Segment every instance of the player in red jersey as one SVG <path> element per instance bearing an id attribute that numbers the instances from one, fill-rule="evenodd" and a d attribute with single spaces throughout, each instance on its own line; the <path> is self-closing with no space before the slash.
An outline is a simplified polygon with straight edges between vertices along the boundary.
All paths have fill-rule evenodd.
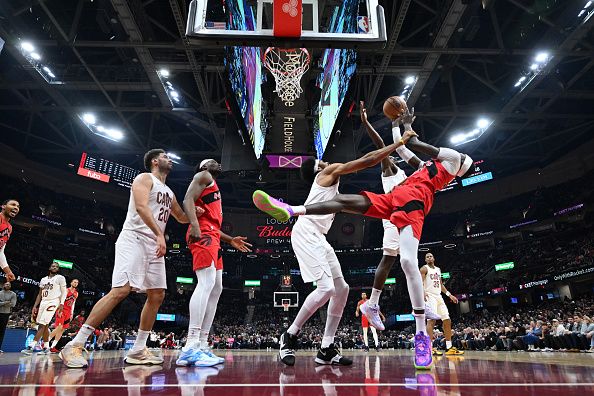
<path id="1" fill-rule="evenodd" d="M 2 202 L 2 210 L 0 213 L 0 266 L 5 274 L 7 282 L 11 282 L 15 280 L 15 276 L 9 266 L 4 251 L 6 245 L 12 232 L 12 226 L 10 223 L 11 219 L 14 219 L 18 214 L 20 210 L 20 203 L 15 199 L 8 199 Z"/>
<path id="2" fill-rule="evenodd" d="M 357 317 L 361 316 L 361 322 L 363 334 L 364 346 L 365 351 L 369 351 L 368 338 L 368 330 L 370 326 L 368 319 L 361 311 L 361 306 L 368 301 L 367 295 L 364 291 L 361 295 L 361 300 L 358 301 L 355 315 Z M 375 343 L 375 347 L 378 352 L 379 350 L 379 341 L 377 331 L 375 327 L 371 326 L 372 335 Z M 382 321 L 386 319 L 379 310 L 378 313 Z"/>
<path id="3" fill-rule="evenodd" d="M 417 332 L 415 338 L 415 368 L 428 369 L 432 364 L 431 340 L 427 334 L 423 285 L 418 265 L 418 247 L 424 221 L 433 204 L 434 194 L 445 187 L 456 177 L 465 177 L 474 172 L 474 165 L 471 157 L 448 148 L 438 148 L 420 141 L 417 136 L 412 136 L 406 144 L 411 150 L 431 156 L 432 160 L 426 161 L 423 166 L 390 192 L 385 194 L 380 194 L 364 191 L 359 194 L 340 194 L 331 200 L 304 206 L 291 206 L 274 199 L 269 199 L 270 205 L 259 208 L 280 221 L 287 221 L 291 216 L 304 215 L 319 215 L 346 212 L 364 215 L 370 217 L 389 220 L 399 229 L 401 265 L 407 280 L 407 285 L 415 319 Z M 402 120 L 406 131 L 412 131 L 413 114 L 407 111 Z M 400 120 L 394 120 L 393 133 L 395 141 L 402 141 L 399 125 Z"/>
<path id="4" fill-rule="evenodd" d="M 187 242 L 193 258 L 193 269 L 197 278 L 197 284 L 190 300 L 189 307 L 190 319 L 187 340 L 176 362 L 180 366 L 210 366 L 223 363 L 224 359 L 218 357 L 213 354 L 208 345 L 208 336 L 216 311 L 218 301 L 222 291 L 222 261 L 219 257 L 220 246 L 221 240 L 228 243 L 235 248 L 243 252 L 249 252 L 251 244 L 246 241 L 246 237 L 238 236 L 232 237 L 221 231 L 222 217 L 222 208 L 221 193 L 216 182 L 217 178 L 221 172 L 221 165 L 212 159 L 204 159 L 197 168 L 195 176 L 189 186 L 184 199 L 183 206 L 191 222 L 186 235 Z M 198 219 L 197 212 L 202 214 Z"/>
<path id="5" fill-rule="evenodd" d="M 77 288 L 79 284 L 79 279 L 72 279 L 70 286 L 67 290 L 67 294 L 63 309 L 61 313 L 56 315 L 54 330 L 50 333 L 49 338 L 52 353 L 58 353 L 56 346 L 60 340 L 65 330 L 70 327 L 70 323 L 73 317 L 74 307 L 76 301 L 78 297 L 78 293 Z M 50 342 L 53 338 L 54 342 Z"/>

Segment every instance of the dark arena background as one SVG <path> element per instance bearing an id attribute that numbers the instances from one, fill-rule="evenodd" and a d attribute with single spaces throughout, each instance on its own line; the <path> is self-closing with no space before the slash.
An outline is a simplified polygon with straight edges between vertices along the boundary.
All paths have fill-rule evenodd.
<path id="1" fill-rule="evenodd" d="M 52 394 L 63 395 L 393 395 L 594 395 L 594 2 L 579 0 L 1 0 L 0 9 L 0 197 L 2 204 L 0 243 L 15 279 L 0 292 L 0 395 Z M 378 301 L 386 320 L 377 340 L 363 331 L 358 305 L 362 292 L 370 296 L 382 250 L 384 230 L 380 219 L 345 213 L 337 214 L 326 238 L 338 258 L 350 292 L 333 346 L 353 362 L 350 366 L 317 364 L 329 305 L 315 312 L 298 334 L 294 367 L 279 362 L 281 338 L 317 284 L 305 283 L 290 240 L 296 217 L 281 222 L 256 209 L 251 196 L 258 189 L 291 205 L 302 205 L 311 186 L 299 177 L 301 164 L 312 158 L 334 163 L 352 161 L 376 149 L 361 119 L 360 101 L 364 101 L 369 122 L 388 145 L 393 142 L 391 121 L 381 112 L 385 99 L 401 96 L 417 118 L 412 126 L 422 142 L 471 155 L 476 169 L 435 192 L 435 203 L 424 224 L 418 251 L 418 267 L 424 266 L 426 254 L 432 253 L 439 268 L 452 327 L 451 348 L 441 320 L 435 321 L 431 370 L 415 370 L 415 324 L 406 278 L 397 257 Z M 223 210 L 222 233 L 245 237 L 253 246 L 247 254 L 221 241 L 223 291 L 207 343 L 225 362 L 209 367 L 176 365 L 188 336 L 190 296 L 199 287 L 186 240 L 187 226 L 171 219 L 165 232 L 167 291 L 146 344 L 150 353 L 163 358 L 162 364 L 136 365 L 123 362 L 137 340 L 144 294 L 130 293 L 92 333 L 85 345 L 86 368 L 67 368 L 59 353 L 76 335 L 96 303 L 111 290 L 116 244 L 126 216 L 132 183 L 144 171 L 144 153 L 155 148 L 163 149 L 174 166 L 166 181 L 181 205 L 198 163 L 211 157 L 223 166 L 218 182 Z M 41 280 L 54 262 L 67 281 L 80 280 L 70 326 L 56 344 L 32 342 L 38 326 L 34 310 Z M 340 193 L 383 192 L 379 165 L 340 178 Z M 415 171 L 394 153 L 397 164 L 409 176 Z"/>

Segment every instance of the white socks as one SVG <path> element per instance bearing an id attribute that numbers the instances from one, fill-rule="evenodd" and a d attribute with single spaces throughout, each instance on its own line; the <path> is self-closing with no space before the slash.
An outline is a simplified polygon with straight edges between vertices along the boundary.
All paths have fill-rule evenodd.
<path id="1" fill-rule="evenodd" d="M 84 324 L 80 329 L 73 340 L 70 342 L 72 345 L 79 346 L 84 346 L 86 342 L 90 335 L 94 332 L 95 328 L 86 324 Z"/>
<path id="2" fill-rule="evenodd" d="M 370 306 L 374 306 L 379 304 L 379 299 L 382 292 L 382 290 L 377 290 L 379 289 L 372 288 L 371 296 L 369 300 L 369 304 Z"/>
<path id="3" fill-rule="evenodd" d="M 447 341 L 449 340 L 446 340 L 446 349 L 450 349 L 452 346 L 452 342 L 451 340 Z"/>
<path id="4" fill-rule="evenodd" d="M 139 329 L 138 332 L 137 338 L 136 338 L 135 342 L 130 351 L 132 352 L 136 352 L 141 350 L 145 348 L 147 340 L 150 334 L 150 330 L 143 330 Z"/>
<path id="5" fill-rule="evenodd" d="M 295 215 L 305 215 L 306 213 L 306 211 L 305 206 L 291 206 L 292 209 Z"/>
<path id="6" fill-rule="evenodd" d="M 413 313 L 413 315 L 415 319 L 416 329 L 416 333 L 422 332 L 426 335 L 427 335 L 426 324 L 426 318 L 425 314 L 419 314 Z"/>
<path id="7" fill-rule="evenodd" d="M 191 346 L 194 344 L 198 343 L 200 340 L 200 336 L 201 330 L 199 326 L 191 325 L 190 324 L 187 337 L 185 345 L 186 348 Z"/>
<path id="8" fill-rule="evenodd" d="M 377 349 L 379 345 L 379 341 L 377 331 L 374 327 L 370 327 L 375 344 L 375 346 Z"/>

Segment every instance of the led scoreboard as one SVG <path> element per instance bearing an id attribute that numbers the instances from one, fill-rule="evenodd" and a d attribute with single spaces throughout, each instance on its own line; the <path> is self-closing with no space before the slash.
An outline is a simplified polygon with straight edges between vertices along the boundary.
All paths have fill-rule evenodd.
<path id="1" fill-rule="evenodd" d="M 112 183 L 124 187 L 130 188 L 135 177 L 141 172 L 133 168 L 110 161 L 103 158 L 94 157 L 83 151 L 81 158 L 77 174 L 86 177 L 106 183 Z"/>

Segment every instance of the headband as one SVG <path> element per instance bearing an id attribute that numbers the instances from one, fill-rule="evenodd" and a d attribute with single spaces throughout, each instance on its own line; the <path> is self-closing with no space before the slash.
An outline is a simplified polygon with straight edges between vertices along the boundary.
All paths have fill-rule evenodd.
<path id="1" fill-rule="evenodd" d="M 214 161 L 214 159 L 205 159 L 202 161 L 201 162 L 199 166 L 199 169 L 202 169 L 203 166 L 210 161 Z"/>

